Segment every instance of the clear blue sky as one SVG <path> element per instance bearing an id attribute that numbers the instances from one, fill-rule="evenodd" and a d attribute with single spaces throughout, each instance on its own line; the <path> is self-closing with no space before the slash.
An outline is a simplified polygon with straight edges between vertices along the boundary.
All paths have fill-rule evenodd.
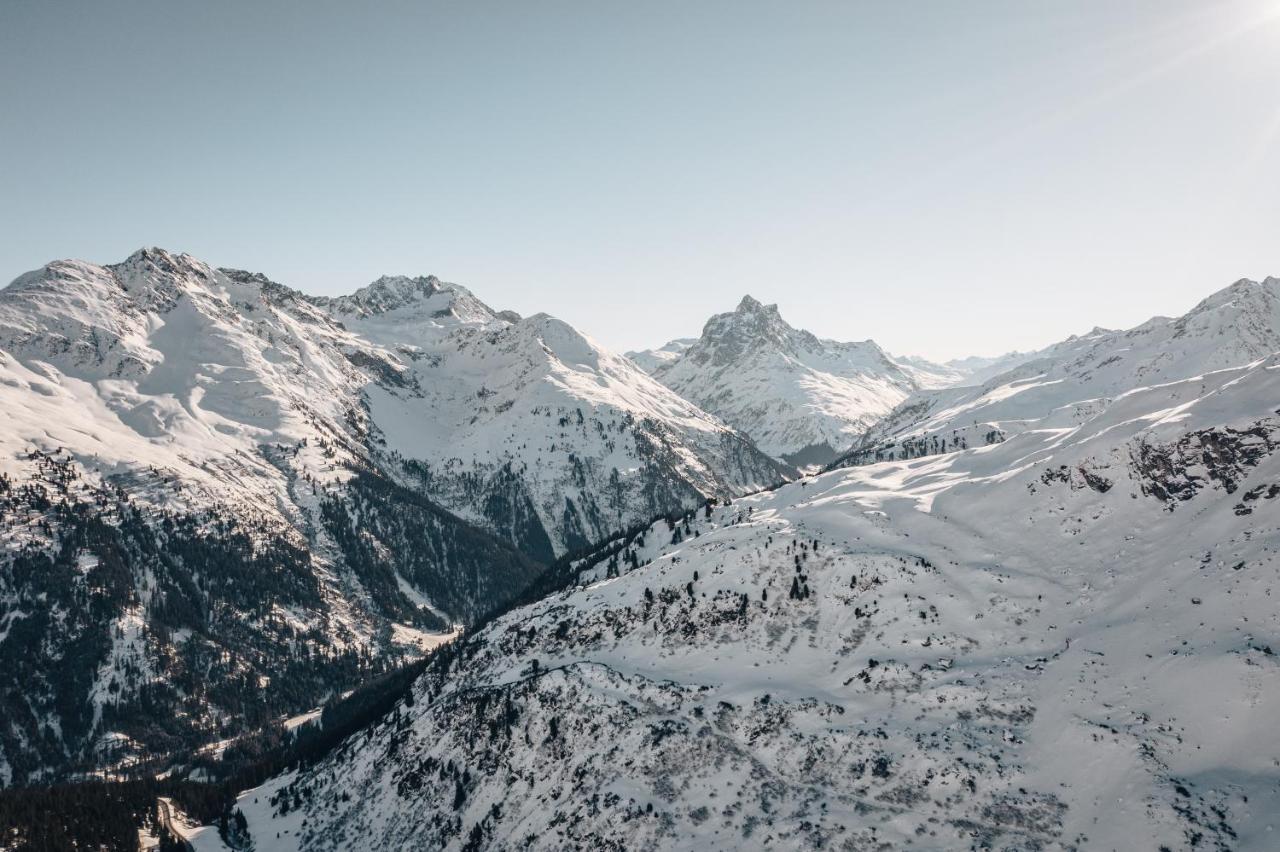
<path id="1" fill-rule="evenodd" d="M 435 274 L 467 285 L 495 307 L 557 314 L 618 350 L 698 333 L 707 315 L 732 308 L 744 292 L 781 305 L 785 317 L 826 337 L 877 340 L 894 352 L 946 357 L 1037 346 L 1095 325 L 1132 325 L 1155 313 L 1176 313 L 1239 277 L 1280 276 L 1280 0 L 1073 0 L 1069 2 L 612 3 L 236 2 L 2 0 L 0 15 L 0 280 L 63 256 L 115 262 L 145 243 L 188 252 L 215 264 L 249 268 L 313 293 L 347 293 L 383 273 Z"/>

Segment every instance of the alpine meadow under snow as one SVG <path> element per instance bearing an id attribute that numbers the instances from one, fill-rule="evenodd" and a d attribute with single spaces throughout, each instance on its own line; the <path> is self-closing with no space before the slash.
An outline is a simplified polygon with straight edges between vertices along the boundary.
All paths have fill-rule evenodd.
<path id="1" fill-rule="evenodd" d="M 178 835 L 198 850 L 487 849 L 1273 849 L 1280 841 L 1280 746 L 1273 720 L 1280 689 L 1280 280 L 1239 281 L 1180 316 L 1071 338 L 1038 351 L 936 364 L 798 330 L 754 298 L 708 320 L 701 336 L 622 357 L 556 318 L 493 310 L 466 289 L 434 278 L 386 277 L 341 298 L 313 297 L 256 275 L 149 248 L 114 266 L 56 261 L 0 292 L 0 785 L 11 788 L 103 776 L 147 779 L 136 827 L 147 844 Z"/>

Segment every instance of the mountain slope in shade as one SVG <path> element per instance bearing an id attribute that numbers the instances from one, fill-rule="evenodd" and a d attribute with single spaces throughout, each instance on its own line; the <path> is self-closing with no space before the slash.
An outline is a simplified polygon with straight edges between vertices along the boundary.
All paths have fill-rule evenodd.
<path id="1" fill-rule="evenodd" d="M 464 289 L 432 278 L 386 278 L 341 299 L 311 298 L 252 273 L 211 267 L 191 257 L 148 248 L 111 267 L 66 260 L 22 276 L 0 295 L 0 579 L 0 667 L 7 725 L 0 733 L 0 782 L 32 780 L 43 773 L 153 753 L 302 708 L 376 671 L 395 653 L 413 653 L 518 594 L 559 554 L 665 512 L 770 485 L 785 472 L 732 430 L 556 319 L 494 312 Z"/>
<path id="2" fill-rule="evenodd" d="M 765 451 L 800 467 L 826 463 L 919 386 L 921 370 L 896 363 L 873 342 L 847 343 L 822 340 L 806 331 L 794 329 L 782 319 L 776 305 L 765 306 L 748 295 L 734 312 L 713 316 L 706 324 L 702 336 L 676 359 L 654 369 L 654 376 L 678 393 L 748 434 Z"/>
<path id="3" fill-rule="evenodd" d="M 1262 358 L 1280 348 L 1280 279 L 1268 278 L 1260 282 L 1242 280 L 1208 297 L 1179 318 L 1156 317 L 1132 329 L 1119 331 L 1097 328 L 1085 335 L 1073 337 L 1028 356 L 1015 356 L 1023 362 L 979 385 L 920 392 L 910 398 L 878 424 L 838 464 L 854 464 L 983 446 L 1028 430 L 1071 429 L 1135 387 L 1144 387 L 1187 379 L 1208 372 Z"/>
<path id="4" fill-rule="evenodd" d="M 1160 368 L 1068 427 L 1019 431 L 992 447 L 835 471 L 651 528 L 584 572 L 569 590 L 503 616 L 437 659 L 396 712 L 310 769 L 278 777 L 239 799 L 259 852 L 371 845 L 432 848 L 722 848 L 1269 849 L 1280 804 L 1280 753 L 1269 708 L 1280 702 L 1280 618 L 1268 591 L 1280 580 L 1280 359 L 1270 356 L 1176 380 Z M 1217 355 L 1253 358 L 1253 344 L 1224 332 Z M 1167 352 L 1183 347 L 1199 320 L 1162 339 Z"/>

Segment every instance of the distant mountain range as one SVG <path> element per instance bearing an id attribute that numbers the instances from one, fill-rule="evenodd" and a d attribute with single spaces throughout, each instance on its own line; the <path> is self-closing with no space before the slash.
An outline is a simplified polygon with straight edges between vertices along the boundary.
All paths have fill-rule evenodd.
<path id="1" fill-rule="evenodd" d="M 751 436 L 760 448 L 787 463 L 808 469 L 828 463 L 914 391 L 959 384 L 983 371 L 1012 364 L 1019 355 L 995 359 L 968 359 L 943 365 L 918 358 L 894 358 L 872 341 L 842 342 L 821 339 L 807 331 L 795 329 L 783 320 L 776 305 L 764 305 L 747 295 L 733 312 L 715 315 L 707 323 L 700 338 L 673 341 L 658 349 L 628 353 L 630 358 L 676 392 Z"/>
<path id="2" fill-rule="evenodd" d="M 1132 329 L 1117 331 L 1096 328 L 1084 336 L 1074 336 L 1037 352 L 1017 355 L 1013 366 L 979 384 L 918 393 L 868 431 L 837 464 L 862 463 L 903 458 L 991 444 L 1027 430 L 1073 429 L 1135 388 L 1182 381 L 1202 374 L 1259 360 L 1280 349 L 1280 279 L 1270 278 L 1260 282 L 1242 280 L 1210 296 L 1179 318 L 1156 317 Z"/>
<path id="3" fill-rule="evenodd" d="M 463 287 L 432 278 L 387 277 L 339 298 L 313 297 L 260 276 L 149 248 L 116 265 L 56 261 L 0 290 L 0 788 L 107 773 L 190 781 L 204 817 L 186 819 L 175 802 L 133 818 L 148 843 L 175 832 L 199 850 L 482 849 L 1270 849 L 1280 802 L 1280 747 L 1271 732 L 1280 696 L 1280 612 L 1272 599 L 1280 573 L 1280 279 L 1236 282 L 1177 318 L 1158 317 L 1127 331 L 1097 329 L 1036 351 L 938 364 L 796 329 L 754 298 L 708 320 L 700 337 L 621 357 L 556 318 L 494 310 Z"/>
<path id="4" fill-rule="evenodd" d="M 1280 323 L 1277 280 L 1236 283 L 1178 319 L 1156 319 L 1128 332 L 1099 331 L 1052 346 L 979 387 L 915 391 L 840 469 L 650 526 L 577 565 L 558 592 L 507 613 L 463 639 L 407 689 L 394 711 L 305 772 L 282 774 L 237 800 L 251 834 L 272 850 L 343 849 L 352 841 L 424 848 L 881 849 L 1270 849 L 1280 800 L 1280 753 L 1269 712 L 1280 700 L 1280 613 L 1271 597 L 1280 573 Z M 710 333 L 666 370 L 717 369 L 764 349 L 766 364 L 792 344 L 773 311 L 748 303 L 736 314 L 714 320 Z M 886 375 L 893 370 L 869 346 L 855 350 Z"/>
<path id="5" fill-rule="evenodd" d="M 29 780 L 56 766 L 99 763 L 104 751 L 129 757 L 219 727 L 203 706 L 234 716 L 249 701 L 267 708 L 310 706 L 347 681 L 324 670 L 341 668 L 348 680 L 395 648 L 407 653 L 512 598 L 558 557 L 661 514 L 775 485 L 792 472 L 756 449 L 748 439 L 559 320 L 494 311 L 463 288 L 431 278 L 383 278 L 345 298 L 313 298 L 252 273 L 212 267 L 188 256 L 148 248 L 111 267 L 66 260 L 22 276 L 0 294 L 0 473 L 0 525 L 5 563 L 0 598 L 0 700 L 11 723 L 0 731 L 0 780 Z M 198 688 L 183 679 L 208 656 L 221 661 Z M 177 730 L 158 730 L 156 712 L 178 717 Z"/>
<path id="6" fill-rule="evenodd" d="M 656 349 L 626 352 L 626 356 L 647 372 L 651 374 L 660 367 L 675 361 L 694 344 L 698 342 L 698 338 L 680 338 L 671 341 Z"/>

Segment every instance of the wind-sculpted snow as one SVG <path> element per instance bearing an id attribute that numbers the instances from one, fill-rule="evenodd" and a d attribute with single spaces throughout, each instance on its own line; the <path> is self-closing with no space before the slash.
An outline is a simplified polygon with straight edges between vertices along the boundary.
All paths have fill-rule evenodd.
<path id="1" fill-rule="evenodd" d="M 1274 357 L 1123 393 L 1075 423 L 1020 431 L 991 446 L 839 470 L 652 526 L 604 561 L 584 567 L 575 587 L 504 615 L 442 654 L 392 715 L 311 769 L 278 778 L 240 798 L 259 851 L 370 847 L 465 849 L 820 849 L 1270 849 L 1280 806 L 1280 742 L 1271 734 L 1280 690 L 1280 615 L 1273 600 L 1280 575 L 1280 514 L 1270 502 L 1280 490 L 1280 360 Z"/>

